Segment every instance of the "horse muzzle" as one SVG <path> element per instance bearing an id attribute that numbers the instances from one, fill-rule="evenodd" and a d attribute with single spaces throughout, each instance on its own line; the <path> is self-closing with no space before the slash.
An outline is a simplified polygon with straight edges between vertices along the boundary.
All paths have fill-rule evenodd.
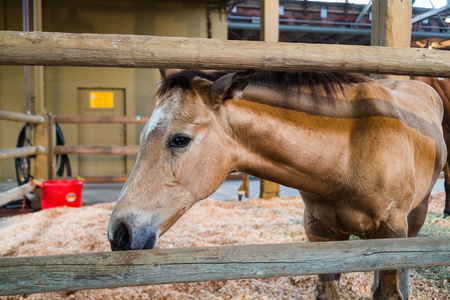
<path id="1" fill-rule="evenodd" d="M 108 238 L 110 242 L 112 251 L 136 250 L 151 249 L 155 249 L 157 240 L 159 235 L 158 229 L 150 224 L 143 224 L 139 225 L 134 222 L 128 222 L 121 220 L 117 220 L 117 222 L 110 222 L 108 230 Z"/>

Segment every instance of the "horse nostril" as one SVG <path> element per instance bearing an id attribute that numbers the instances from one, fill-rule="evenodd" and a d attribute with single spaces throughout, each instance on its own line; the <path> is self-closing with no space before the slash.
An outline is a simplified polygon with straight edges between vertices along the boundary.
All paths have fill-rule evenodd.
<path id="1" fill-rule="evenodd" d="M 150 249 L 154 249 L 158 238 L 157 231 L 153 230 L 148 224 L 141 224 L 141 226 L 137 226 L 136 224 L 130 224 L 125 222 L 121 222 L 115 230 L 111 229 L 110 233 L 110 242 L 112 251 L 135 250 Z M 116 226 L 111 225 L 112 229 Z M 134 231 L 130 228 L 135 228 L 135 231 Z"/>
<path id="2" fill-rule="evenodd" d="M 114 235 L 113 241 L 111 243 L 113 250 L 126 250 L 126 247 L 129 246 L 130 242 L 130 237 L 129 232 L 125 225 L 122 223 L 117 229 Z"/>
<path id="3" fill-rule="evenodd" d="M 155 249 L 156 245 L 157 238 L 156 233 L 152 233 L 147 241 L 144 246 L 143 249 Z"/>

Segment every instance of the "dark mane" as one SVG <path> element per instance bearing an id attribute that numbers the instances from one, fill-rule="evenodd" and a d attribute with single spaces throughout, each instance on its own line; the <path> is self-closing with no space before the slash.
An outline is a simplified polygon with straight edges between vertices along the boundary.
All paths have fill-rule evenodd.
<path id="1" fill-rule="evenodd" d="M 373 80 L 368 77 L 359 74 L 349 73 L 327 72 L 280 72 L 258 71 L 253 75 L 249 85 L 265 86 L 286 91 L 294 89 L 299 90 L 303 87 L 307 87 L 314 93 L 324 91 L 328 98 L 335 96 L 337 92 L 342 91 L 347 86 L 356 83 L 363 83 Z M 193 90 L 191 80 L 196 76 L 213 81 L 232 71 L 225 72 L 217 71 L 213 72 L 191 71 L 181 71 L 181 72 L 173 74 L 163 79 L 157 93 L 158 96 L 162 96 L 175 88 L 180 88 L 184 90 Z"/>

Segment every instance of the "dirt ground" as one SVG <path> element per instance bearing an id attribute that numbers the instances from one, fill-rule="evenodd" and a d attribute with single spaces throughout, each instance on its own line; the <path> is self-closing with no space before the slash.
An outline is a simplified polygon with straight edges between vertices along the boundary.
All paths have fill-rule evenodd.
<path id="1" fill-rule="evenodd" d="M 276 198 L 269 200 L 224 201 L 206 200 L 197 204 L 180 219 L 158 242 L 158 248 L 193 247 L 230 245 L 305 242 L 306 238 L 303 226 L 303 213 L 304 205 L 300 197 Z M 27 215 L 12 217 L 7 220 L 13 224 L 1 230 L 0 257 L 30 256 L 111 251 L 106 234 L 109 217 L 114 205 L 112 202 L 79 208 L 63 208 L 50 209 Z M 107 289 L 0 297 L 0 299 L 314 299 L 315 276 L 290 277 L 248 280 L 237 280 L 209 282 Z M 411 299 L 450 299 L 450 267 L 420 269 L 412 272 L 411 283 Z M 370 287 L 373 277 L 373 273 L 349 273 L 342 276 L 340 287 L 341 299 L 370 299 Z M 432 196 L 429 216 L 420 235 L 450 235 L 450 219 L 442 220 L 444 197 L 442 193 Z"/>

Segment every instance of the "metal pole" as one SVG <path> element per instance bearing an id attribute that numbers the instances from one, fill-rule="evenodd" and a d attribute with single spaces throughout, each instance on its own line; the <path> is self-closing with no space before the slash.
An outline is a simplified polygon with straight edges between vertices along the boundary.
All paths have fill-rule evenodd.
<path id="1" fill-rule="evenodd" d="M 43 66 L 34 66 L 35 80 L 35 91 L 36 103 L 35 114 L 43 114 L 45 109 L 44 108 L 44 73 Z M 43 31 L 42 20 L 42 4 L 41 0 L 33 0 L 34 25 L 33 27 L 34 31 Z"/>
<path id="2" fill-rule="evenodd" d="M 25 113 L 31 113 L 31 67 L 29 66 L 24 66 L 24 82 L 25 104 Z M 23 6 L 22 9 L 23 27 L 23 31 L 28 32 L 29 30 L 29 1 L 27 0 L 23 0 L 22 2 Z"/>
<path id="3" fill-rule="evenodd" d="M 24 66 L 24 106 L 26 114 L 31 114 L 31 66 Z M 28 33 L 29 29 L 29 0 L 22 0 L 22 11 L 23 31 Z M 25 137 L 24 146 L 30 146 L 31 136 L 30 127 L 26 125 L 25 133 Z"/>

